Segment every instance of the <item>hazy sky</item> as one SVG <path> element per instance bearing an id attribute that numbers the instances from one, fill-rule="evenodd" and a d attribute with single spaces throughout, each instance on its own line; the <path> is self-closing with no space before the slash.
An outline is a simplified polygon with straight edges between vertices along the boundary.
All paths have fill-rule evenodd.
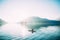
<path id="1" fill-rule="evenodd" d="M 7 21 L 8 22 L 16 22 L 31 16 L 38 16 L 43 18 L 54 19 L 58 19 L 60 15 L 59 10 L 59 3 L 58 2 L 60 1 L 52 1 L 54 0 L 51 1 L 47 0 L 49 1 L 45 0 L 40 1 L 42 0 L 2 0 L 4 1 L 0 1 L 0 18 L 1 18 Z"/>

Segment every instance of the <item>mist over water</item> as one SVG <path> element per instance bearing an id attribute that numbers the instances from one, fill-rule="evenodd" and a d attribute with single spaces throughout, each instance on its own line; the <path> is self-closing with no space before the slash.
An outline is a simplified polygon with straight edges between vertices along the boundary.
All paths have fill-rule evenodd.
<path id="1" fill-rule="evenodd" d="M 51 26 L 40 28 L 39 27 L 39 31 L 38 29 L 35 33 L 31 34 L 29 35 L 31 36 L 25 35 L 23 38 L 21 34 L 21 28 L 20 25 L 13 24 L 15 25 L 11 24 L 10 25 L 8 24 L 4 26 L 1 27 L 3 28 L 0 28 L 0 40 L 14 40 L 12 39 L 17 40 L 33 40 L 33 39 L 37 40 L 42 39 L 43 40 L 44 37 L 45 40 L 49 39 L 47 40 L 55 40 L 59 39 L 60 35 L 60 31 L 58 30 L 60 30 L 60 26 Z M 18 30 L 19 28 L 20 30 Z M 37 34 L 37 35 L 36 36 L 36 34 Z"/>

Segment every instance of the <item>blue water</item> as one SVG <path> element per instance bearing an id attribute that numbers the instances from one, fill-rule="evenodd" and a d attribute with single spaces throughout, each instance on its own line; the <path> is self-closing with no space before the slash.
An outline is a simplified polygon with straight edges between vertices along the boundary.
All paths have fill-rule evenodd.
<path id="1" fill-rule="evenodd" d="M 48 26 L 50 27 L 42 28 L 41 28 L 34 33 L 33 33 L 29 36 L 24 37 L 12 35 L 1 30 L 1 27 L 0 30 L 0 40 L 60 40 L 60 30 L 58 26 Z M 3 25 L 3 27 L 4 27 L 4 26 Z"/>

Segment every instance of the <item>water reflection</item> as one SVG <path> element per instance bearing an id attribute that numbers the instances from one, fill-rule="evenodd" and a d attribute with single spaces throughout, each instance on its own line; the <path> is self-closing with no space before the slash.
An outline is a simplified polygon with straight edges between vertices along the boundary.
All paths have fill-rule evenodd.
<path id="1" fill-rule="evenodd" d="M 29 35 L 30 33 L 28 32 L 28 29 L 20 25 L 20 24 L 10 23 L 3 26 L 0 28 L 0 40 L 2 36 L 2 39 L 5 39 L 5 37 L 7 37 L 6 39 L 8 39 L 8 38 L 11 39 L 11 38 L 10 38 L 12 36 L 12 38 L 17 39 L 18 38 L 20 39 L 22 37 Z M 7 36 L 10 36 L 10 37 Z M 6 35 L 8 35 L 6 36 Z"/>
<path id="2" fill-rule="evenodd" d="M 45 28 L 41 28 L 36 32 L 32 34 L 29 35 L 31 36 L 26 35 L 23 37 L 22 37 L 24 34 L 24 32 L 25 31 L 26 34 L 26 30 L 24 30 L 23 29 L 24 29 L 21 25 L 15 24 L 11 24 L 13 23 L 9 24 L 8 24 L 4 26 L 1 28 L 0 29 L 0 40 L 13 40 L 11 39 L 16 40 L 23 40 L 21 39 L 28 40 L 34 40 L 32 39 L 36 40 L 34 39 L 38 40 L 42 39 L 43 40 L 44 37 L 45 40 L 49 39 L 47 40 L 51 39 L 49 40 L 58 39 L 59 39 L 60 35 L 59 32 L 60 34 L 59 27 L 60 26 L 50 26 Z M 28 30 L 27 33 L 28 34 L 29 34 Z M 24 31 L 22 32 L 22 29 Z M 23 35 L 22 36 L 22 34 L 23 34 Z M 36 36 L 36 34 L 37 34 L 37 35 Z M 40 34 L 41 34 L 41 35 L 40 36 Z"/>

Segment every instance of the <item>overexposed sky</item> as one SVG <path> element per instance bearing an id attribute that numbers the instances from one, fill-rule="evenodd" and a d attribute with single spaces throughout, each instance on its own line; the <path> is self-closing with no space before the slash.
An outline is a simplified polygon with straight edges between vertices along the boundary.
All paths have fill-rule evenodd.
<path id="1" fill-rule="evenodd" d="M 15 22 L 20 21 L 31 16 L 38 16 L 44 18 L 52 19 L 56 19 L 59 18 L 60 15 L 59 12 L 58 8 L 59 10 L 57 3 L 53 1 L 43 1 L 39 0 L 41 1 L 35 0 L 9 0 L 7 1 L 2 1 L 2 3 L 0 5 L 0 18 L 1 18 L 7 21 L 8 22 Z"/>

